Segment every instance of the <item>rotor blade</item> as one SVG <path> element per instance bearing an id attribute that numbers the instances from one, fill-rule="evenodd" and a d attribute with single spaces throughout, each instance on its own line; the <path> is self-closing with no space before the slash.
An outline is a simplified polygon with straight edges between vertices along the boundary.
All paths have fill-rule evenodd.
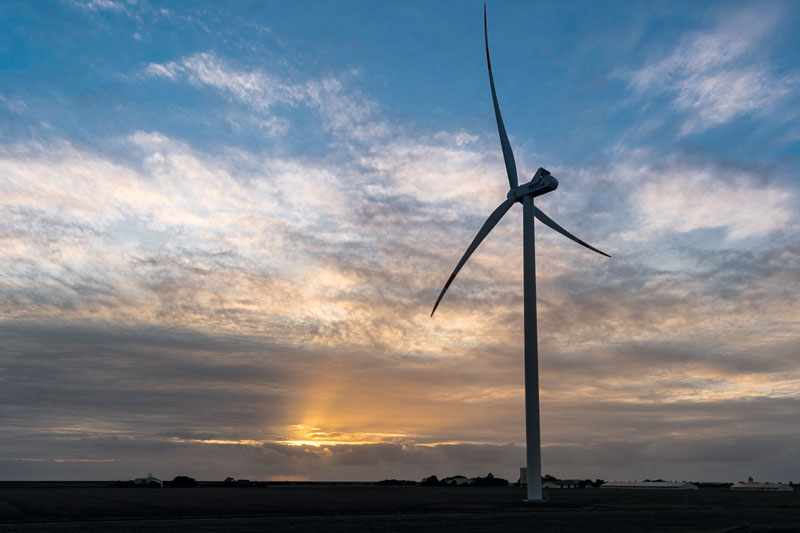
<path id="1" fill-rule="evenodd" d="M 516 201 L 512 197 L 498 206 L 485 222 L 475 237 L 444 286 L 435 304 L 431 313 L 432 317 L 444 295 L 447 290 L 460 270 L 474 251 L 488 234 L 496 225 Z"/>
<path id="2" fill-rule="evenodd" d="M 538 208 L 534 206 L 534 213 L 536 218 L 546 225 L 570 239 L 591 250 L 602 255 L 610 258 L 611 256 L 577 238 L 554 221 Z"/>
<path id="3" fill-rule="evenodd" d="M 494 107 L 499 135 L 509 182 L 510 188 L 516 188 L 518 185 L 518 179 L 514 156 L 507 135 L 502 118 L 498 102 L 492 73 L 488 43 L 488 36 L 486 12 L 486 6 L 484 3 L 484 23 L 487 64 Z"/>

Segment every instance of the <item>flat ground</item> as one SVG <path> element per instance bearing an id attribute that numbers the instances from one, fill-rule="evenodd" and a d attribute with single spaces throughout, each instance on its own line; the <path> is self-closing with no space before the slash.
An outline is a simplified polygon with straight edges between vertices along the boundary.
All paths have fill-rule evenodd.
<path id="1" fill-rule="evenodd" d="M 735 493 L 722 489 L 703 489 L 696 491 L 549 490 L 544 503 L 523 503 L 524 491 L 518 488 L 456 488 L 385 486 L 292 485 L 244 488 L 184 488 L 138 489 L 101 487 L 35 488 L 0 486 L 0 531 L 132 531 L 156 529 L 160 531 L 376 531 L 496 531 L 502 529 L 548 531 L 698 531 L 773 532 L 800 531 L 800 491 L 785 493 Z"/>

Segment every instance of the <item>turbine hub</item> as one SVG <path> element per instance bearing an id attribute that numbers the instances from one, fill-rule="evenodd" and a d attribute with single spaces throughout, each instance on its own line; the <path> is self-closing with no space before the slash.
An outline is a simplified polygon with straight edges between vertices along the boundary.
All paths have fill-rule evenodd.
<path id="1" fill-rule="evenodd" d="M 558 182 L 556 178 L 551 175 L 546 169 L 540 167 L 535 174 L 530 182 L 511 189 L 507 194 L 507 198 L 512 198 L 516 201 L 521 201 L 522 197 L 529 196 L 536 197 L 547 193 L 556 190 L 558 186 Z"/>

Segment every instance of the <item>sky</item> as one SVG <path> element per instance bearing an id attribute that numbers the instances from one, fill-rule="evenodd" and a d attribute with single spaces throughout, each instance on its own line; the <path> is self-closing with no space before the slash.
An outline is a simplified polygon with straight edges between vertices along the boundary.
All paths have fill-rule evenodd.
<path id="1" fill-rule="evenodd" d="M 495 475 L 515 481 L 524 462 L 521 206 L 514 206 L 460 273 L 433 318 L 429 314 L 441 287 L 486 217 L 505 199 L 507 183 L 485 67 L 482 2 L 158 2 L 147 0 L 9 1 L 0 7 L 0 479 L 128 479 L 152 472 L 158 478 L 336 480 L 420 479 L 428 475 Z M 800 4 L 793 2 L 490 2 L 488 6 L 489 37 L 498 96 L 522 183 L 544 166 L 560 181 L 559 190 L 537 199 L 537 206 L 579 237 L 613 255 L 611 260 L 591 253 L 536 222 L 543 473 L 568 478 L 800 481 L 800 33 Z"/>

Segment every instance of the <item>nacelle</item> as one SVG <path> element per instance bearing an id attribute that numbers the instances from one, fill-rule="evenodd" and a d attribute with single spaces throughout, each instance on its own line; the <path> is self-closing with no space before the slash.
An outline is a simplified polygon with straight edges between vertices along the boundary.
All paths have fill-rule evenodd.
<path id="1" fill-rule="evenodd" d="M 513 198 L 520 201 L 524 196 L 530 196 L 534 197 L 542 195 L 557 189 L 558 185 L 558 180 L 549 173 L 545 168 L 540 167 L 530 182 L 510 190 L 507 195 L 507 198 Z"/>

